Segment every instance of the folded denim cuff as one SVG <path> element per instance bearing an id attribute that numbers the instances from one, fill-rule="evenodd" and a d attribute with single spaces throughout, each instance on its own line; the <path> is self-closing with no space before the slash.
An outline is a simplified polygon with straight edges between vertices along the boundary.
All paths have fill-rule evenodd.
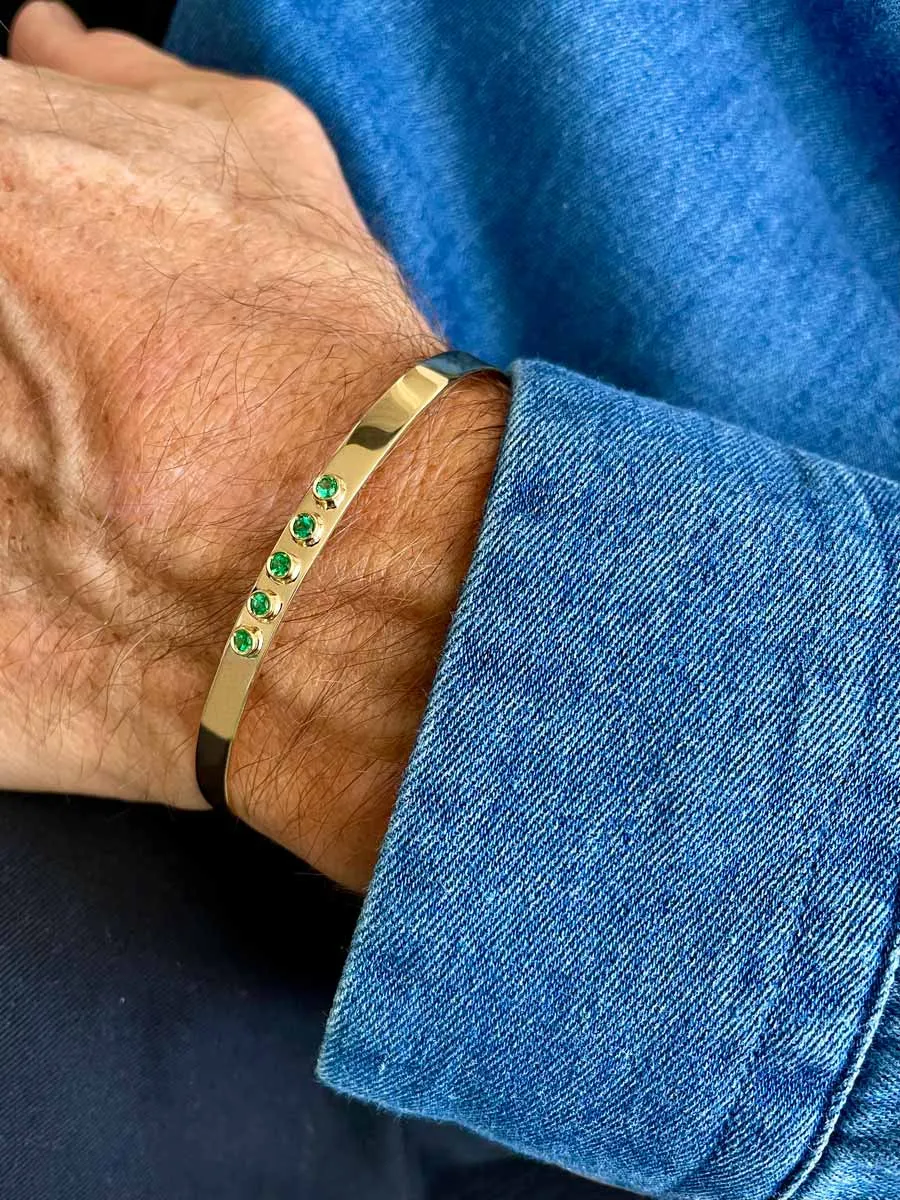
<path id="1" fill-rule="evenodd" d="M 474 558 L 330 1018 L 318 1069 L 327 1084 L 397 1112 L 451 1121 L 583 1174 L 657 1196 L 762 1198 L 797 1190 L 820 1157 L 872 1035 L 893 971 L 898 850 L 898 697 L 897 566 L 900 561 L 900 500 L 895 486 L 682 409 L 647 400 L 542 364 L 519 364 L 509 423 Z"/>

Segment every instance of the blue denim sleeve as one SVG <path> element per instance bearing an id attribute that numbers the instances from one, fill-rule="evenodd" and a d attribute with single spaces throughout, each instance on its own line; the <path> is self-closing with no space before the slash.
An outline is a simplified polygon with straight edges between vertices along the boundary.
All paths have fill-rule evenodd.
<path id="1" fill-rule="evenodd" d="M 824 1158 L 887 1001 L 895 961 L 898 816 L 900 494 L 895 485 L 687 410 L 642 398 L 544 364 L 519 364 L 510 417 L 478 544 L 329 1022 L 319 1072 L 332 1087 L 396 1111 L 454 1122 L 569 1169 L 652 1195 L 752 1199 L 794 1193 Z"/>

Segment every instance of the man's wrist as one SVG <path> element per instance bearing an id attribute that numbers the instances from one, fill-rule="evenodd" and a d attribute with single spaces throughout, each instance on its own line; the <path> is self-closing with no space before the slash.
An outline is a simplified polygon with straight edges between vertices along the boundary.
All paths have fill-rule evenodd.
<path id="1" fill-rule="evenodd" d="M 343 884 L 361 890 L 368 881 L 424 708 L 452 612 L 472 553 L 504 423 L 507 400 L 505 385 L 486 376 L 460 381 L 421 418 L 363 490 L 297 600 L 251 697 L 235 746 L 230 780 L 233 807 L 249 822 Z M 402 367 L 378 383 L 379 390 L 402 372 Z"/>

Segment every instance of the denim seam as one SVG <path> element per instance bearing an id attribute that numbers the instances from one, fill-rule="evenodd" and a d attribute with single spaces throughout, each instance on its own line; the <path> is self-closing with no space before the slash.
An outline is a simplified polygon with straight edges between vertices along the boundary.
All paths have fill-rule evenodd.
<path id="1" fill-rule="evenodd" d="M 773 1019 L 781 993 L 781 986 L 791 965 L 793 950 L 803 930 L 804 918 L 818 875 L 818 851 L 828 831 L 829 819 L 839 785 L 832 786 L 827 808 L 820 823 L 814 844 L 810 848 L 808 875 L 801 900 L 796 909 L 794 925 L 789 943 L 784 950 L 778 984 L 773 990 L 758 1039 L 733 1099 L 724 1117 L 714 1144 L 703 1161 L 665 1190 L 667 1196 L 683 1195 L 682 1189 L 701 1177 L 720 1153 L 736 1116 L 747 1082 L 751 1078 L 777 1024 Z M 847 1057 L 823 1106 L 823 1117 L 818 1123 L 820 1147 L 814 1138 L 811 1147 L 805 1151 L 786 1179 L 792 1180 L 800 1173 L 797 1185 L 809 1174 L 822 1154 L 861 1064 L 877 1025 L 877 1019 L 866 1036 L 871 1017 L 864 1015 L 849 1048 Z M 877 528 L 878 524 L 864 493 L 853 481 L 848 470 L 841 469 L 840 474 L 857 507 L 864 508 L 870 524 Z M 856 725 L 857 734 L 865 726 L 869 711 L 871 685 L 867 683 Z M 886 574 L 883 551 L 878 556 L 882 586 L 877 619 L 871 622 L 871 629 L 879 624 L 884 602 L 884 583 Z M 769 1200 L 788 1200 L 792 1193 L 783 1180 L 770 1195 Z M 874 651 L 874 634 L 869 632 L 866 642 L 866 664 L 869 681 Z M 890 989 L 883 984 L 872 990 L 881 998 L 877 1010 L 879 1017 Z M 875 974 L 876 983 L 888 969 L 891 979 L 896 966 L 892 957 L 886 965 L 880 965 Z M 801 1173 L 803 1159 L 811 1154 L 816 1146 L 815 1159 Z M 850 764 L 849 757 L 842 773 L 843 779 Z M 844 1084 L 849 1074 L 850 1086 Z M 831 513 L 834 526 L 834 510 L 832 506 Z M 834 1113 L 829 1126 L 828 1117 Z"/>
<path id="2" fill-rule="evenodd" d="M 891 920 L 886 932 L 856 1033 L 850 1043 L 842 1069 L 838 1072 L 816 1127 L 794 1168 L 773 1195 L 771 1200 L 790 1200 L 809 1179 L 825 1152 L 859 1074 L 879 1024 L 900 963 L 900 875 L 896 875 L 891 908 Z M 871 687 L 873 650 L 876 640 L 874 634 L 869 639 L 867 702 L 861 724 L 863 728 L 872 718 L 872 712 L 878 702 L 877 692 L 873 698 Z M 887 574 L 883 538 L 879 538 L 881 573 L 883 587 L 879 602 L 878 622 L 872 621 L 873 628 L 879 626 L 883 619 Z M 863 488 L 844 475 L 845 480 L 864 506 L 874 527 L 879 527 Z"/>
<path id="3" fill-rule="evenodd" d="M 816 858 L 825 833 L 833 799 L 820 823 L 814 844 L 810 848 L 808 875 L 802 896 L 795 910 L 793 927 L 790 939 L 782 954 L 781 968 L 766 1009 L 754 1050 L 742 1074 L 742 1078 L 730 1105 L 722 1120 L 718 1135 L 704 1160 L 666 1189 L 664 1195 L 675 1197 L 685 1195 L 683 1189 L 703 1174 L 723 1148 L 744 1093 L 746 1083 L 753 1075 L 759 1060 L 767 1048 L 773 1028 L 772 1013 L 777 1007 L 784 981 L 790 970 L 793 951 L 802 932 L 804 916 L 817 878 Z"/>
<path id="4" fill-rule="evenodd" d="M 810 1178 L 825 1153 L 865 1061 L 868 1052 L 878 1028 L 900 966 L 900 875 L 898 875 L 892 905 L 892 920 L 881 951 L 879 964 L 862 1021 L 850 1048 L 844 1068 L 838 1077 L 831 1096 L 816 1130 L 798 1164 L 770 1200 L 790 1200 L 798 1195 Z"/>

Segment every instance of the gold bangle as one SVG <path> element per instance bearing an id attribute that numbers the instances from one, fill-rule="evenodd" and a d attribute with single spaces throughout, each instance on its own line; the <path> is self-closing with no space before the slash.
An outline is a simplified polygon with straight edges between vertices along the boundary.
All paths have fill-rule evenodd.
<path id="1" fill-rule="evenodd" d="M 402 376 L 370 407 L 309 489 L 279 537 L 236 618 L 205 702 L 196 747 L 196 774 L 199 790 L 212 808 L 228 805 L 227 773 L 232 746 L 249 692 L 263 659 L 294 596 L 352 499 L 418 416 L 456 380 L 475 373 L 504 373 L 464 352 L 450 351 L 419 362 Z"/>

